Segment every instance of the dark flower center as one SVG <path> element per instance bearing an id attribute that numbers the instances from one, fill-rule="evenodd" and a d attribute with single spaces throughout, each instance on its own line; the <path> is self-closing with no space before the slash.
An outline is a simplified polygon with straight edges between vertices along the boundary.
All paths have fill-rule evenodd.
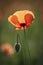
<path id="1" fill-rule="evenodd" d="M 26 25 L 26 23 L 21 23 L 20 26 L 25 27 Z"/>

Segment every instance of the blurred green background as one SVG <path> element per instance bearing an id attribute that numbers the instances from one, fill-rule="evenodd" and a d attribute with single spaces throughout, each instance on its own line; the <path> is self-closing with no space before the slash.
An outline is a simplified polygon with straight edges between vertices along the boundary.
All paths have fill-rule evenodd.
<path id="1" fill-rule="evenodd" d="M 32 3 L 34 2 L 29 1 L 28 3 L 28 0 L 26 1 L 20 1 L 20 0 L 16 2 L 17 1 L 13 1 L 14 2 L 12 6 L 8 4 L 11 4 L 12 3 L 12 0 L 11 1 L 11 2 L 9 1 L 11 0 L 8 1 L 9 3 L 6 4 L 6 8 L 5 6 L 2 6 L 4 7 L 0 6 L 1 8 L 0 8 L 2 13 L 3 10 L 3 13 L 1 15 L 4 14 L 6 14 L 1 17 L 0 15 L 0 44 L 0 45 L 4 43 L 4 42 L 8 42 L 8 43 L 12 44 L 13 48 L 16 42 L 17 32 L 20 36 L 20 41 L 21 39 L 20 45 L 21 43 L 21 49 L 19 53 L 14 53 L 14 55 L 12 56 L 7 56 L 3 55 L 0 51 L 0 65 L 30 65 L 28 64 L 33 65 L 43 65 L 43 25 L 42 21 L 40 17 L 40 13 L 38 9 L 34 7 Z M 19 10 L 23 10 L 26 9 L 33 11 L 35 15 L 35 19 L 31 25 L 27 30 L 26 28 L 26 39 L 27 43 L 25 42 L 24 37 L 24 31 L 22 30 L 15 31 L 17 30 L 15 30 L 13 25 L 8 22 L 8 16 L 9 16 L 15 12 L 15 11 Z M 28 49 L 29 47 L 31 57 L 31 61 L 30 61 Z M 4 3 L 6 3 L 6 0 L 5 1 Z M 17 4 L 14 4 L 15 3 Z M 37 7 L 37 4 L 36 5 Z M 5 10 L 6 9 L 8 10 Z M 15 52 L 15 49 L 14 50 Z"/>

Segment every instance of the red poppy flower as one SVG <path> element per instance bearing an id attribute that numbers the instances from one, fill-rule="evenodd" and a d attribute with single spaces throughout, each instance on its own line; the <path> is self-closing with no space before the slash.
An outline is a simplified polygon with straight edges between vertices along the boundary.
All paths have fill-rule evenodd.
<path id="1" fill-rule="evenodd" d="M 10 56 L 14 54 L 14 50 L 12 46 L 8 43 L 4 44 L 2 44 L 1 49 L 4 54 L 5 52 L 5 54 Z"/>
<path id="2" fill-rule="evenodd" d="M 24 29 L 28 28 L 34 19 L 35 17 L 33 13 L 33 12 L 26 10 L 22 10 L 24 11 L 18 11 L 16 12 L 12 15 L 8 17 L 8 21 L 15 26 L 16 29 Z"/>

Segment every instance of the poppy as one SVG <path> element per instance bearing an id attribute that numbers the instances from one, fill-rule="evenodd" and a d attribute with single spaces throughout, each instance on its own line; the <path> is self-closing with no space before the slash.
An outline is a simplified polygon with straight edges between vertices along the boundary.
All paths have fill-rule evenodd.
<path id="1" fill-rule="evenodd" d="M 2 44 L 1 46 L 1 50 L 5 55 L 9 55 L 10 56 L 14 54 L 14 50 L 12 46 L 10 45 L 12 44 L 7 43 L 6 44 Z"/>
<path id="2" fill-rule="evenodd" d="M 24 10 L 20 11 L 17 11 L 12 15 L 8 17 L 8 21 L 13 25 L 14 25 L 16 30 L 24 30 L 24 39 L 27 46 L 28 52 L 29 52 L 30 62 L 31 60 L 30 49 L 29 50 L 27 39 L 26 41 L 26 36 L 25 29 L 27 29 L 32 23 L 35 17 L 33 12 L 28 10 Z M 18 39 L 17 41 L 17 43 L 15 47 L 15 48 L 17 52 L 19 51 L 20 47 L 18 44 Z M 17 34 L 17 40 L 18 38 L 18 36 Z"/>
<path id="3" fill-rule="evenodd" d="M 34 13 L 28 10 L 23 10 L 21 11 L 16 11 L 12 16 L 11 14 L 8 18 L 8 21 L 13 25 L 15 26 L 16 30 L 22 29 L 21 30 L 28 28 L 34 19 L 35 18 Z"/>

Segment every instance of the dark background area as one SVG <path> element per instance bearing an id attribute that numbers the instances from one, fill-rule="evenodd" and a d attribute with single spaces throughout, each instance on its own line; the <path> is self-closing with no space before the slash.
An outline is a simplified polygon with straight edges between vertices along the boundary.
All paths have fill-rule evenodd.
<path id="1" fill-rule="evenodd" d="M 27 3 L 27 8 L 29 3 L 31 5 L 33 6 L 34 6 L 34 8 L 38 9 L 39 13 L 40 11 L 40 17 L 42 20 L 43 22 L 43 0 L 0 0 L 0 19 L 1 19 L 11 10 L 15 8 L 20 5 L 20 1 L 22 6 L 24 5 L 25 7 Z"/>

